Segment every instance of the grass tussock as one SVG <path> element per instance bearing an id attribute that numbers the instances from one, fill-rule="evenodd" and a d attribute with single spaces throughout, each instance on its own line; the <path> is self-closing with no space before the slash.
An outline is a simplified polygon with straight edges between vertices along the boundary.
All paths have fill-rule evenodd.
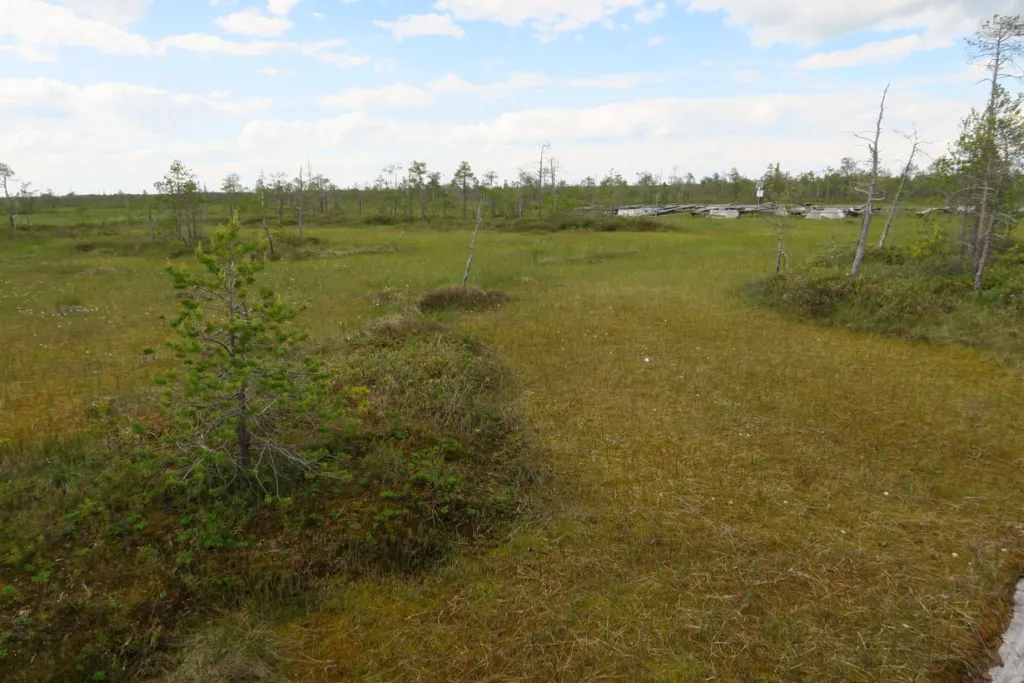
<path id="1" fill-rule="evenodd" d="M 345 343 L 330 360 L 338 392 L 346 395 L 351 423 L 334 432 L 329 451 L 346 466 L 350 479 L 311 480 L 284 499 L 265 499 L 260 492 L 228 491 L 189 492 L 166 483 L 167 462 L 159 439 L 161 413 L 141 395 L 135 401 L 95 404 L 90 434 L 32 449 L 8 444 L 0 454 L 0 631 L 0 680 L 9 681 L 133 680 L 142 662 L 166 646 L 166 636 L 196 623 L 203 611 L 251 602 L 266 604 L 304 592 L 327 580 L 366 575 L 416 572 L 440 564 L 458 547 L 493 535 L 523 512 L 534 466 L 536 443 L 531 437 L 509 373 L 486 346 L 457 332 L 422 320 L 389 318 L 372 324 Z M 253 659 L 249 669 L 243 653 L 223 654 L 239 625 L 228 623 L 191 646 L 176 680 L 274 680 L 267 657 Z M 248 629 L 244 647 L 261 648 L 261 632 Z"/>
<path id="2" fill-rule="evenodd" d="M 181 640 L 173 657 L 175 663 L 171 670 L 151 679 L 151 683 L 282 683 L 288 680 L 281 674 L 281 664 L 288 652 L 273 627 L 247 610 L 221 614 L 199 630 Z"/>
<path id="3" fill-rule="evenodd" d="M 444 311 L 482 311 L 500 307 L 509 301 L 510 297 L 505 292 L 494 290 L 488 290 L 475 286 L 450 285 L 431 290 L 424 293 L 417 298 L 416 303 L 419 310 L 425 313 Z"/>

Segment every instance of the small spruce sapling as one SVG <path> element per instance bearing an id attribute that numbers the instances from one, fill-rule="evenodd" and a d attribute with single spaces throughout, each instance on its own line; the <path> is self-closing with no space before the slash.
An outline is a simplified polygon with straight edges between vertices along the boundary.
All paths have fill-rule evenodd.
<path id="1" fill-rule="evenodd" d="M 173 373 L 160 378 L 170 421 L 167 437 L 179 455 L 174 473 L 176 480 L 218 490 L 245 482 L 269 496 L 279 496 L 295 479 L 321 475 L 347 479 L 343 459 L 331 455 L 327 447 L 335 428 L 343 423 L 341 401 L 332 394 L 323 362 L 309 356 L 297 361 L 296 347 L 307 335 L 289 325 L 299 311 L 266 286 L 253 295 L 256 278 L 265 266 L 257 244 L 242 237 L 236 211 L 226 227 L 214 234 L 207 249 L 200 245 L 194 253 L 203 270 L 197 271 L 180 267 L 167 268 L 179 296 L 179 313 L 170 324 L 178 336 L 167 344 L 184 366 L 180 378 Z"/>

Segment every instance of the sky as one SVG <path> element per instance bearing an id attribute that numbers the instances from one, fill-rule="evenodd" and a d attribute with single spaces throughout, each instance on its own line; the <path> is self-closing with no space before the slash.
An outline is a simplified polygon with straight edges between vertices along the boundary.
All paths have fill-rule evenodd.
<path id="1" fill-rule="evenodd" d="M 0 0 L 0 158 L 34 189 L 84 193 L 151 190 L 175 158 L 185 162 L 211 190 L 234 171 L 250 186 L 261 172 L 297 174 L 303 165 L 345 187 L 372 182 L 386 166 L 422 160 L 449 179 L 461 160 L 467 160 L 479 176 L 489 170 L 508 180 L 537 163 L 540 146 L 548 142 L 565 181 L 604 177 L 612 168 L 631 181 L 639 172 L 703 176 L 735 169 L 759 177 L 770 163 L 795 172 L 838 166 L 842 157 L 866 158 L 867 151 L 854 134 L 872 129 L 883 89 L 891 82 L 881 146 L 883 164 L 897 170 L 909 147 L 903 135 L 916 127 L 932 156 L 943 154 L 971 107 L 985 103 L 984 68 L 973 62 L 963 39 L 994 14 L 1024 14 L 1023 0 L 469 0 Z"/>

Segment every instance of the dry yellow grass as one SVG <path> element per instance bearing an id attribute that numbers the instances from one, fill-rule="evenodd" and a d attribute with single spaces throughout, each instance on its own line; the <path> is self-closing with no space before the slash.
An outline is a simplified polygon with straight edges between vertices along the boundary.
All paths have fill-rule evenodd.
<path id="1" fill-rule="evenodd" d="M 772 237 L 755 221 L 716 226 L 692 220 L 684 233 L 481 235 L 473 281 L 515 296 L 503 309 L 460 317 L 459 324 L 491 344 L 517 373 L 552 459 L 553 475 L 539 512 L 490 550 L 458 556 L 437 573 L 330 586 L 313 598 L 314 612 L 280 624 L 293 650 L 288 678 L 313 681 L 849 680 L 880 681 L 956 680 L 984 662 L 985 647 L 1008 620 L 1010 589 L 1024 568 L 1021 373 L 976 351 L 918 344 L 805 325 L 745 306 L 735 291 L 773 262 Z M 143 297 L 125 286 L 108 294 L 123 307 L 120 325 L 65 336 L 49 321 L 13 328 L 5 308 L 0 366 L 3 381 L 22 376 L 51 389 L 52 401 L 18 389 L 0 419 L 0 434 L 33 424 L 64 423 L 81 398 L 114 389 L 112 384 L 80 379 L 73 357 L 109 350 L 96 367 L 101 376 L 120 376 L 122 388 L 146 374 L 127 349 L 153 344 L 156 322 L 137 322 L 140 311 L 159 308 L 162 294 Z M 315 313 L 306 320 L 321 335 L 343 334 L 379 311 L 365 292 L 389 287 L 417 292 L 457 280 L 468 239 L 465 233 L 342 230 L 322 232 L 332 242 L 397 244 L 397 253 L 274 265 L 283 289 L 311 297 Z M 798 258 L 849 226 L 814 225 L 795 233 L 789 253 Z M 160 279 L 137 265 L 135 291 L 155 292 Z M 20 343 L 33 333 L 50 343 L 37 352 Z M 612 260 L 585 258 L 600 253 L 629 254 Z M 76 267 L 103 265 L 83 257 Z"/>

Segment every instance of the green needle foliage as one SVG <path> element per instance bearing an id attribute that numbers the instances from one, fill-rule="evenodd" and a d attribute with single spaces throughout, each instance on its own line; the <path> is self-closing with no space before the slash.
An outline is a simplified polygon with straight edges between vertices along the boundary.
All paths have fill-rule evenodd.
<path id="1" fill-rule="evenodd" d="M 193 482 L 219 490 L 244 482 L 268 495 L 279 496 L 291 484 L 319 474 L 347 478 L 339 460 L 330 453 L 329 444 L 343 417 L 341 400 L 332 393 L 323 362 L 307 355 L 298 360 L 297 347 L 308 335 L 289 325 L 300 311 L 266 286 L 254 293 L 258 276 L 265 266 L 257 244 L 242 237 L 236 212 L 224 229 L 215 233 L 207 249 L 200 245 L 194 255 L 203 268 L 200 272 L 185 267 L 168 267 L 175 289 L 179 291 L 179 314 L 170 322 L 178 337 L 167 344 L 184 366 L 182 375 L 172 373 L 157 380 L 166 387 L 164 395 L 169 419 L 167 438 L 179 455 L 174 475 L 179 483 Z"/>

